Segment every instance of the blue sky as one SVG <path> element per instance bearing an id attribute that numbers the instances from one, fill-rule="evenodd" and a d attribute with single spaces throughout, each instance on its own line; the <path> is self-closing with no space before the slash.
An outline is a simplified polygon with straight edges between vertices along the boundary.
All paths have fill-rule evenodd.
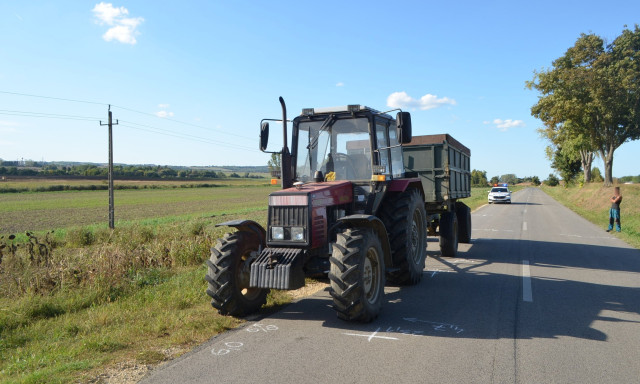
<path id="1" fill-rule="evenodd" d="M 260 119 L 280 117 L 278 96 L 286 98 L 290 118 L 300 113 L 302 108 L 360 104 L 383 110 L 399 106 L 412 113 L 414 135 L 448 133 L 472 149 L 472 168 L 487 171 L 488 176 L 514 173 L 520 177 L 536 175 L 544 179 L 552 171 L 544 154 L 545 143 L 535 131 L 542 124 L 529 113 L 539 94 L 524 87 L 535 71 L 546 68 L 574 44 L 580 34 L 592 32 L 612 41 L 627 26 L 640 23 L 640 1 L 543 1 L 529 2 L 333 1 L 314 2 L 288 1 L 255 2 L 233 1 L 179 2 L 151 1 L 7 1 L 0 3 L 0 159 L 107 162 L 107 131 L 98 121 L 106 122 L 108 103 L 120 125 L 114 127 L 114 159 L 115 163 L 185 165 L 265 165 L 269 157 L 257 150 Z M 640 141 L 625 144 L 614 153 L 614 176 L 638 175 Z M 280 131 L 272 128 L 271 149 L 281 148 Z"/>

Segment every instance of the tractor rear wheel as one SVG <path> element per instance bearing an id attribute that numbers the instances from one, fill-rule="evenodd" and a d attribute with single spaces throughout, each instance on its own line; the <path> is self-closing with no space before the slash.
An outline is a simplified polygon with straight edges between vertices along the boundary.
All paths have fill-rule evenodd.
<path id="1" fill-rule="evenodd" d="M 337 241 L 333 248 L 329 278 L 331 282 L 331 294 L 333 298 L 334 308 L 337 312 L 337 316 L 343 320 L 369 322 L 375 319 L 380 312 L 384 295 L 385 275 L 384 257 L 380 241 L 372 229 L 366 228 L 348 229 L 337 235 Z"/>
<path id="2" fill-rule="evenodd" d="M 250 267 L 253 260 L 252 252 L 257 252 L 261 241 L 254 233 L 246 231 L 239 231 L 234 233 L 227 233 L 223 238 L 218 240 L 216 246 L 211 249 L 211 257 L 206 263 L 208 267 L 208 272 L 205 278 L 208 283 L 208 288 L 206 292 L 212 299 L 211 304 L 221 315 L 243 316 L 256 311 L 265 303 L 269 289 L 253 288 L 249 287 Z"/>
<path id="3" fill-rule="evenodd" d="M 426 239 L 427 233 L 424 200 L 416 189 L 411 189 L 400 194 L 394 199 L 388 200 L 382 211 L 383 221 L 387 230 L 392 252 L 393 264 L 400 269 L 388 274 L 388 280 L 396 284 L 409 285 L 417 284 L 421 280 L 426 258 Z"/>
<path id="4" fill-rule="evenodd" d="M 457 253 L 458 241 L 458 223 L 456 215 L 454 212 L 445 212 L 441 214 L 439 226 L 440 238 L 440 243 L 439 241 L 442 256 L 451 257 L 455 257 Z"/>

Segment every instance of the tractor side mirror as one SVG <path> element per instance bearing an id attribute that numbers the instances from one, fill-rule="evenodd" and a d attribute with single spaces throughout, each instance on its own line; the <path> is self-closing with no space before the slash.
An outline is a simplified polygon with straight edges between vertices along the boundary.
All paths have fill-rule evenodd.
<path id="1" fill-rule="evenodd" d="M 260 150 L 264 152 L 267 148 L 269 136 L 269 123 L 264 121 L 261 125 L 260 142 Z"/>
<path id="2" fill-rule="evenodd" d="M 409 112 L 398 112 L 396 116 L 397 135 L 398 139 L 401 144 L 405 144 L 411 142 L 412 138 L 411 116 Z"/>

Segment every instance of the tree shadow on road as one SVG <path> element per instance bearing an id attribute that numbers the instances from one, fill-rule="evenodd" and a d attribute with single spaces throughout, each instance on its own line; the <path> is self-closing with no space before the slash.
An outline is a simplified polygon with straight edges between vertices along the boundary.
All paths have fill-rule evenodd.
<path id="1" fill-rule="evenodd" d="M 430 259 L 420 284 L 403 287 L 387 287 L 382 312 L 374 322 L 367 324 L 346 322 L 336 318 L 328 290 L 292 304 L 269 317 L 303 321 L 318 321 L 325 327 L 364 333 L 380 332 L 443 337 L 490 339 L 523 339 L 571 337 L 590 340 L 607 341 L 607 334 L 601 329 L 607 329 L 614 322 L 638 323 L 640 312 L 640 251 L 636 249 L 565 243 L 496 239 L 477 239 L 467 252 L 459 252 L 458 258 L 444 258 L 436 251 L 428 251 Z M 532 302 L 523 301 L 522 260 L 527 260 L 531 270 Z"/>

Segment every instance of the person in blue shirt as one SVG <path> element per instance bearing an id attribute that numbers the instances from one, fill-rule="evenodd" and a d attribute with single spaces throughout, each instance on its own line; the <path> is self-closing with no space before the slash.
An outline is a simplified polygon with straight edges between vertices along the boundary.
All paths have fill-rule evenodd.
<path id="1" fill-rule="evenodd" d="M 620 187 L 614 187 L 614 196 L 612 196 L 610 200 L 612 204 L 610 209 L 610 213 L 609 226 L 607 232 L 613 231 L 614 220 L 616 225 L 616 231 L 619 232 L 621 231 L 620 206 L 622 200 L 622 196 L 620 192 Z"/>

